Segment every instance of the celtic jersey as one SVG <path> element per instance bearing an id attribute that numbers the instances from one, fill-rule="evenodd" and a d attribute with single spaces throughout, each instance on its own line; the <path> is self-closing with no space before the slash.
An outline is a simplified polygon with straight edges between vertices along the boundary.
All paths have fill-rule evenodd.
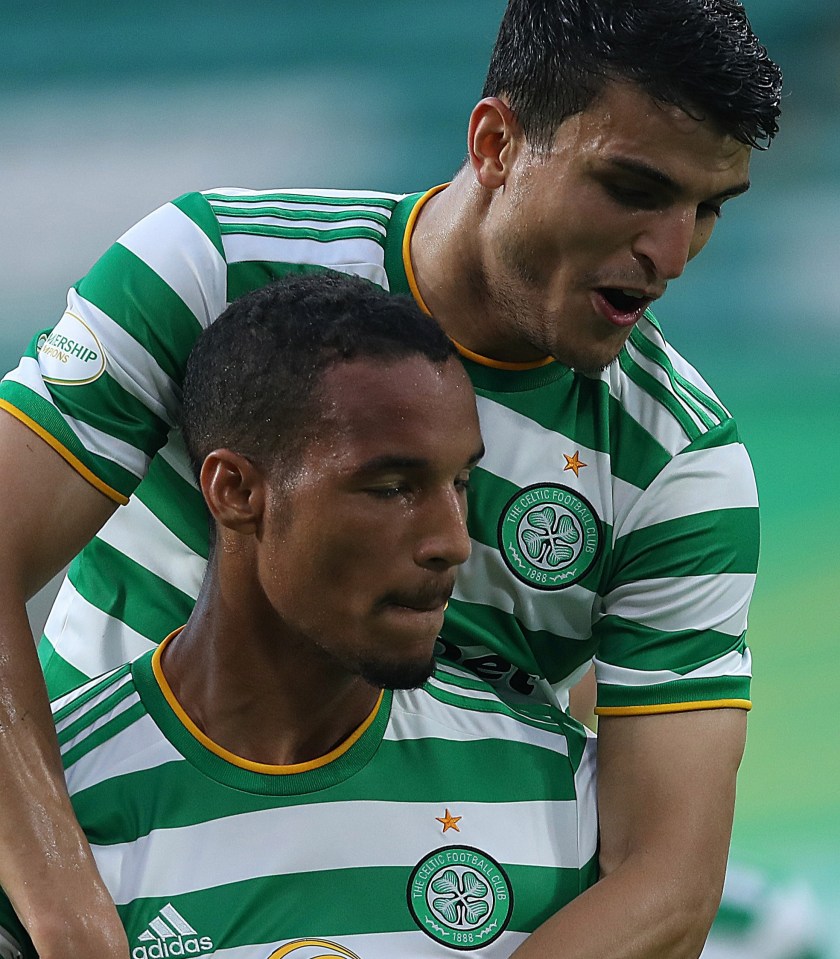
<path id="1" fill-rule="evenodd" d="M 599 375 L 585 375 L 554 362 L 526 366 L 494 363 L 462 351 L 476 390 L 487 454 L 474 475 L 468 516 L 473 548 L 447 612 L 441 650 L 494 683 L 510 698 L 559 694 L 595 659 L 600 712 L 617 714 L 749 705 L 750 660 L 744 637 L 758 554 L 757 500 L 751 466 L 731 416 L 696 371 L 667 344 L 655 319 L 649 313 L 637 325 L 617 360 Z M 229 189 L 183 196 L 148 216 L 124 235 L 70 292 L 66 312 L 55 327 L 36 336 L 19 366 L 0 383 L 0 405 L 36 431 L 95 486 L 122 506 L 71 565 L 39 648 L 53 694 L 141 654 L 187 619 L 200 585 L 207 554 L 206 518 L 177 427 L 181 379 L 192 342 L 234 298 L 287 273 L 329 270 L 358 274 L 389 290 L 419 296 L 411 268 L 408 242 L 416 215 L 428 196 L 326 191 L 257 192 Z"/>
<path id="2" fill-rule="evenodd" d="M 212 743 L 188 719 L 165 680 L 155 651 L 56 701 L 55 716 L 71 799 L 126 929 L 133 959 L 218 955 L 230 959 L 377 959 L 445 957 L 464 950 L 492 958 L 508 956 L 534 928 L 594 882 L 597 874 L 593 739 L 558 709 L 538 704 L 506 706 L 489 686 L 457 666 L 442 663 L 421 690 L 384 692 L 372 714 L 344 744 L 322 759 L 296 766 L 265 766 L 238 758 Z M 29 959 L 36 954 L 7 902 L 0 897 L 0 958 Z"/>

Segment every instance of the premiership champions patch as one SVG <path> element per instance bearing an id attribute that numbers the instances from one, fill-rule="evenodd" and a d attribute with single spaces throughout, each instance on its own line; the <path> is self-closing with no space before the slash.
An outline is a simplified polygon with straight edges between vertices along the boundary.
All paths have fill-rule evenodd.
<path id="1" fill-rule="evenodd" d="M 498 543 L 505 563 L 518 579 L 538 589 L 549 590 L 563 589 L 581 580 L 592 567 L 601 549 L 603 536 L 600 521 L 590 503 L 578 493 L 562 485 L 550 484 L 537 484 L 521 490 L 505 506 L 498 525 Z"/>
<path id="2" fill-rule="evenodd" d="M 446 846 L 431 852 L 416 865 L 409 879 L 407 894 L 410 913 L 421 930 L 435 940 L 457 950 L 474 950 L 493 942 L 506 928 L 513 909 L 513 891 L 507 876 L 501 866 L 487 854 L 476 848 L 465 846 Z"/>
<path id="3" fill-rule="evenodd" d="M 87 384 L 97 379 L 105 370 L 105 353 L 95 334 L 80 317 L 67 310 L 51 333 L 40 335 L 37 344 L 38 360 L 44 381 L 53 384 L 66 386 Z"/>

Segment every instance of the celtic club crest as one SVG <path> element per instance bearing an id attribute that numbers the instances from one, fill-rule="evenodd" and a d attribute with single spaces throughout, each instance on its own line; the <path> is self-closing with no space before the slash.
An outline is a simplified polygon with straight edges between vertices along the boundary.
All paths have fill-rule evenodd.
<path id="1" fill-rule="evenodd" d="M 508 502 L 501 515 L 498 530 L 499 547 L 506 564 L 518 579 L 538 589 L 553 590 L 565 588 L 577 582 L 590 570 L 600 551 L 602 543 L 601 524 L 590 503 L 578 493 L 564 486 L 552 484 L 540 484 L 523 489 Z"/>
<path id="2" fill-rule="evenodd" d="M 407 890 L 409 910 L 420 929 L 430 937 L 454 949 L 471 950 L 483 947 L 497 939 L 507 926 L 513 908 L 513 895 L 511 885 L 502 867 L 483 851 L 467 846 L 449 846 L 435 850 L 418 863 L 410 877 Z"/>

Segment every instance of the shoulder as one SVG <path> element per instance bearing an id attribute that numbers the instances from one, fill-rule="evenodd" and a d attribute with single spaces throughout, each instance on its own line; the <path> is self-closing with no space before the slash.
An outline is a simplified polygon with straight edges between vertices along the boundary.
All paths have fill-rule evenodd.
<path id="1" fill-rule="evenodd" d="M 385 737 L 394 739 L 446 738 L 451 741 L 470 742 L 492 740 L 539 748 L 551 753 L 577 758 L 583 750 L 587 736 L 583 727 L 557 708 L 541 703 L 510 704 L 502 700 L 494 688 L 470 671 L 440 658 L 432 677 L 419 690 L 397 691 L 393 698 L 392 721 Z"/>
<path id="2" fill-rule="evenodd" d="M 639 427 L 669 456 L 675 456 L 693 446 L 714 446 L 740 441 L 733 417 L 698 371 L 667 342 L 655 317 L 649 311 L 635 327 L 617 360 L 603 374 L 619 416 L 626 417 Z"/>
<path id="3" fill-rule="evenodd" d="M 155 724 L 151 721 L 135 682 L 132 664 L 126 664 L 88 682 L 54 701 L 52 707 L 65 774 L 71 795 L 91 785 L 122 774 L 135 766 L 135 756 L 148 752 L 156 743 L 165 742 Z M 149 762 L 148 754 L 143 762 Z"/>

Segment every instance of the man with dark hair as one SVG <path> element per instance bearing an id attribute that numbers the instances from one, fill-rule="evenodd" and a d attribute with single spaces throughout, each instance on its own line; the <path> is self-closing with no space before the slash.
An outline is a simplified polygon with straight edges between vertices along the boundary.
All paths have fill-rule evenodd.
<path id="1" fill-rule="evenodd" d="M 46 958 L 61 940 L 63 957 L 96 932 L 70 920 L 74 909 L 113 931 L 103 892 L 63 799 L 46 707 L 26 629 L 24 598 L 84 545 L 57 600 L 39 649 L 49 685 L 57 691 L 146 650 L 187 619 L 208 553 L 201 500 L 191 483 L 177 423 L 184 364 L 192 342 L 227 302 L 286 273 L 331 270 L 361 275 L 392 292 L 409 292 L 455 342 L 476 388 L 488 452 L 470 492 L 473 554 L 462 570 L 442 630 L 442 648 L 515 699 L 549 698 L 565 706 L 569 686 L 595 661 L 598 683 L 601 880 L 524 943 L 522 954 L 635 957 L 697 955 L 720 895 L 749 698 L 750 659 L 744 636 L 758 550 L 757 501 L 751 468 L 731 416 L 698 373 L 669 346 L 649 308 L 708 241 L 723 203 L 748 189 L 750 152 L 775 134 L 782 79 L 735 0 L 510 0 L 483 97 L 469 116 L 467 161 L 449 185 L 405 196 L 366 192 L 224 189 L 180 197 L 131 228 L 70 293 L 67 312 L 52 330 L 43 332 L 0 388 L 0 429 L 6 602 L 0 607 L 3 656 L 16 664 L 0 695 L 11 733 L 0 739 L 6 766 L 17 774 L 0 831 L 0 881 L 19 898 L 21 915 Z M 67 869 L 89 878 L 93 892 L 68 897 L 46 917 Z M 29 866 L 39 842 L 56 845 L 50 868 L 33 878 Z M 21 773 L 15 757 L 34 752 L 40 759 Z"/>
<path id="2" fill-rule="evenodd" d="M 410 299 L 392 296 L 359 277 L 293 277 L 243 296 L 200 336 L 188 360 L 183 389 L 182 433 L 216 532 L 204 582 L 191 618 L 155 650 L 58 700 L 55 711 L 69 791 L 127 933 L 134 959 L 186 956 L 442 956 L 464 947 L 507 957 L 545 917 L 595 881 L 597 839 L 592 738 L 556 707 L 511 708 L 471 673 L 432 657 L 457 568 L 470 555 L 465 496 L 470 474 L 483 452 L 473 389 L 449 339 Z M 37 956 L 6 901 L 0 897 L 0 958 Z"/>

